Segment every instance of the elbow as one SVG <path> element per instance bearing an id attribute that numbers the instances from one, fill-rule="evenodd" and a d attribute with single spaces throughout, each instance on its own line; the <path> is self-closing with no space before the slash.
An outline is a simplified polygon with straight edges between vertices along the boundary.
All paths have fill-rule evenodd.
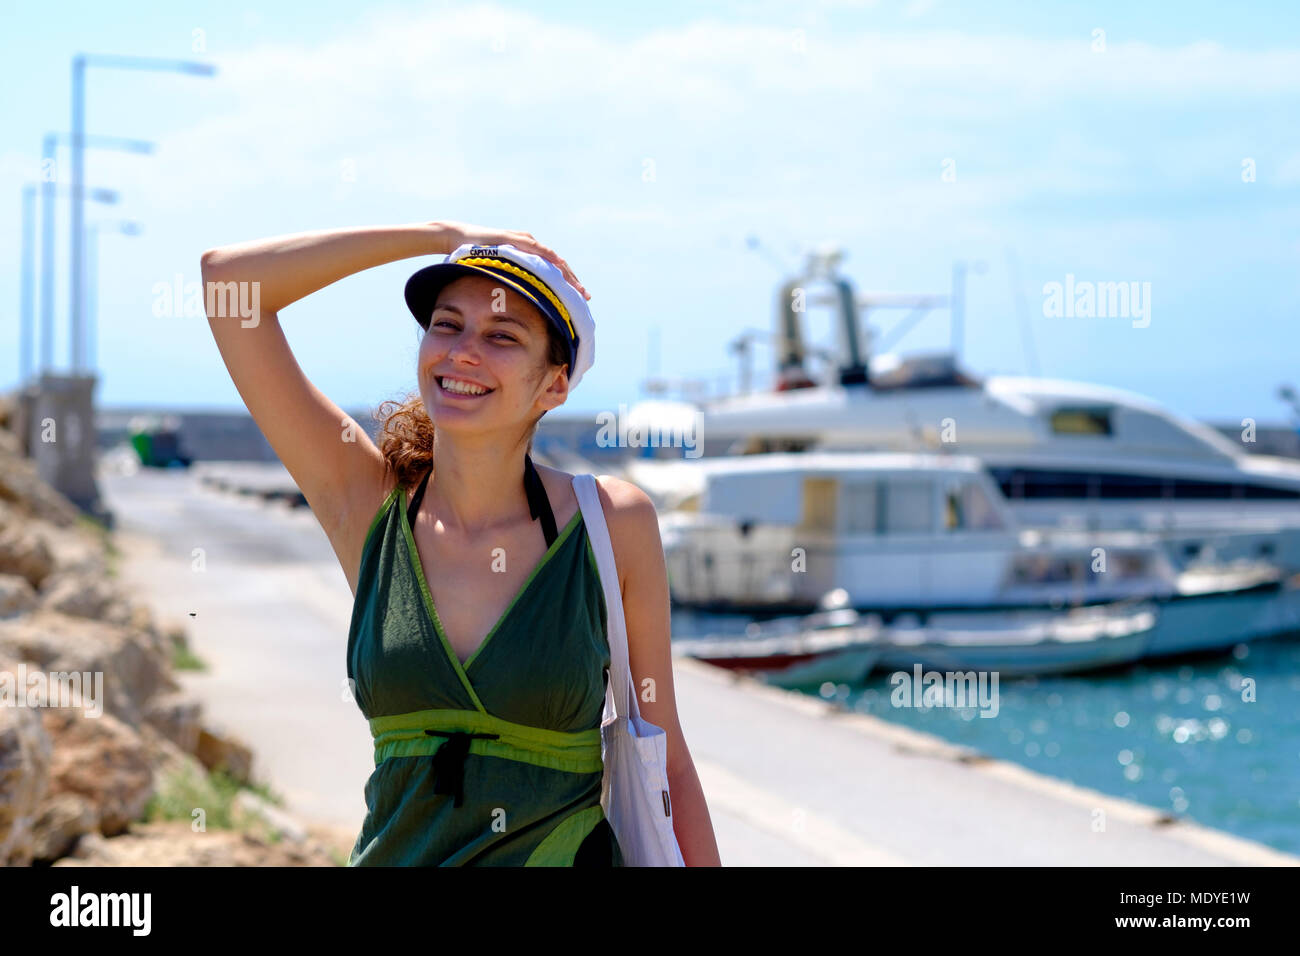
<path id="1" fill-rule="evenodd" d="M 208 249 L 202 253 L 200 260 L 201 272 L 205 280 L 216 275 L 224 259 L 223 250 L 218 247 Z"/>

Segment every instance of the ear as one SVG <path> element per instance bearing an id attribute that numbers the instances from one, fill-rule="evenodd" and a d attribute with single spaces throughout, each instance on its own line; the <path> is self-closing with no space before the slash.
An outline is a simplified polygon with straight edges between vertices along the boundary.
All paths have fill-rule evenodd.
<path id="1" fill-rule="evenodd" d="M 559 406 L 566 401 L 569 389 L 568 367 L 567 363 L 551 374 L 551 381 L 539 398 L 539 401 L 547 411 Z"/>

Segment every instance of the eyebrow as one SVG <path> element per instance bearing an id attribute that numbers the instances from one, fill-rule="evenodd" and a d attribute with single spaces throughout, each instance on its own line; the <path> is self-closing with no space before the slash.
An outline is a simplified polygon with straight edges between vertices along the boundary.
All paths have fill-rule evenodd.
<path id="1" fill-rule="evenodd" d="M 499 322 L 511 322 L 518 325 L 525 331 L 531 331 L 528 325 L 522 320 L 512 315 L 504 313 L 493 313 L 494 319 Z M 445 310 L 454 312 L 463 318 L 464 314 L 458 307 L 448 304 L 440 304 L 435 307 L 432 314 Z"/>

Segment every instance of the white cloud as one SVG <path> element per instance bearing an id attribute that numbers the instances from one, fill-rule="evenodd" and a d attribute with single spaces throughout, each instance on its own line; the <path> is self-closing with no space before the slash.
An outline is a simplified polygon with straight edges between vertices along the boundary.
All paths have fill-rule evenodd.
<path id="1" fill-rule="evenodd" d="M 355 159 L 358 179 L 419 200 L 530 195 L 565 176 L 590 189 L 633 190 L 644 158 L 657 158 L 665 185 L 685 171 L 697 188 L 761 177 L 767 166 L 782 167 L 776 181 L 793 187 L 855 163 L 878 175 L 897 155 L 915 154 L 919 166 L 966 150 L 967 160 L 989 154 L 982 135 L 1003 124 L 1065 124 L 1072 104 L 1112 100 L 1119 109 L 1140 110 L 1146 104 L 1194 106 L 1199 96 L 1243 98 L 1300 89 L 1300 51 L 1236 52 L 1206 42 L 1168 50 L 1139 43 L 1111 43 L 1104 55 L 1091 52 L 1089 35 L 1053 40 L 965 36 L 950 32 L 891 35 L 806 31 L 807 52 L 796 51 L 789 27 L 726 24 L 713 19 L 622 40 L 486 4 L 451 8 L 419 18 L 386 16 L 321 46 L 267 45 L 220 62 L 227 110 L 206 116 L 169 148 L 183 152 L 186 179 L 227 190 L 265 182 L 296 188 L 334 187 L 343 158 Z M 1124 155 L 1093 137 L 1063 160 L 1115 167 Z M 1035 179 L 1017 174 L 988 196 L 998 200 Z M 1047 178 L 1069 181 L 1063 165 Z"/>

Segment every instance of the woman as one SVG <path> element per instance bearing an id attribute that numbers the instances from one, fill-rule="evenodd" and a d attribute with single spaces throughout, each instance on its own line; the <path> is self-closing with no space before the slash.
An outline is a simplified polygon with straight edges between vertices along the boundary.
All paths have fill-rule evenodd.
<path id="1" fill-rule="evenodd" d="M 212 249 L 201 258 L 210 325 L 229 372 L 254 419 L 302 491 L 336 552 L 355 598 L 346 658 L 354 694 L 375 738 L 376 767 L 365 788 L 368 811 L 349 865 L 622 865 L 621 852 L 600 808 L 599 728 L 609 657 L 602 592 L 569 474 L 531 462 L 532 437 L 542 414 L 562 404 L 593 357 L 594 339 L 586 292 L 562 258 L 528 234 L 446 222 L 310 232 Z M 379 446 L 302 374 L 278 322 L 280 309 L 354 272 L 400 259 L 433 253 L 458 259 L 419 271 L 407 285 L 407 303 L 424 330 L 416 368 L 419 391 L 385 418 Z M 628 634 L 629 662 L 644 719 L 665 729 L 675 832 L 687 865 L 720 865 L 707 806 L 678 721 L 672 681 L 667 580 L 654 505 L 636 485 L 604 475 L 597 482 L 618 568 Z M 228 283 L 249 283 L 261 310 L 252 319 L 214 307 Z"/>

